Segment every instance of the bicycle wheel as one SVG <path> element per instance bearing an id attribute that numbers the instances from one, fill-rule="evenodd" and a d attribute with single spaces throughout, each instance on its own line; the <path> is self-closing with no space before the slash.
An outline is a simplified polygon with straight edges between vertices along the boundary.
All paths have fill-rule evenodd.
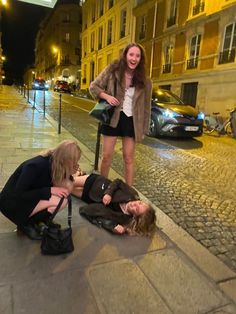
<path id="1" fill-rule="evenodd" d="M 232 122 L 228 121 L 225 126 L 225 131 L 227 135 L 232 137 L 233 133 L 232 130 L 231 123 Z"/>
<path id="2" fill-rule="evenodd" d="M 208 134 L 210 134 L 214 132 L 215 128 L 215 126 L 210 125 L 209 121 L 208 120 L 204 120 L 203 127 L 203 133 Z"/>

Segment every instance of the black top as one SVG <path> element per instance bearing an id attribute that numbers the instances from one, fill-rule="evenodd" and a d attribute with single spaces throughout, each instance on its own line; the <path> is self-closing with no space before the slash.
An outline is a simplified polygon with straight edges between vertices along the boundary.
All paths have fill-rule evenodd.
<path id="1" fill-rule="evenodd" d="M 26 161 L 21 164 L 14 172 L 9 178 L 0 194 L 0 209 L 4 215 L 18 225 L 26 223 L 29 216 L 33 210 L 40 200 L 49 200 L 51 196 L 52 179 L 51 176 L 51 164 L 50 157 L 37 156 Z"/>

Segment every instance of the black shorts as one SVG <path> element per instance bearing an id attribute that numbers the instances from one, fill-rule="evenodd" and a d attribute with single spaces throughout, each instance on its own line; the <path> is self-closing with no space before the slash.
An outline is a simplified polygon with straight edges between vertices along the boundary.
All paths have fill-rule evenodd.
<path id="1" fill-rule="evenodd" d="M 133 117 L 127 117 L 123 111 L 121 111 L 120 114 L 120 118 L 118 124 L 116 128 L 111 127 L 107 125 L 102 125 L 101 128 L 101 134 L 108 136 L 125 137 L 130 137 L 134 138 L 135 137 L 134 132 Z"/>
<path id="2" fill-rule="evenodd" d="M 94 201 L 90 199 L 89 195 L 89 191 L 91 188 L 94 182 L 99 175 L 97 174 L 91 174 L 86 180 L 84 186 L 81 198 L 84 202 L 88 203 L 92 203 Z"/>

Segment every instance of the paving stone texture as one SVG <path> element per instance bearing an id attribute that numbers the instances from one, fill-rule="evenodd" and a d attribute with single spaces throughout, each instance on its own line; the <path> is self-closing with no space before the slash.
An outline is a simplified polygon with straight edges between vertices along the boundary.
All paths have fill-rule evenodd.
<path id="1" fill-rule="evenodd" d="M 30 240 L 24 236 L 16 233 L 15 226 L 2 215 L 0 215 L 0 246 L 1 250 L 0 269 L 0 312 L 5 314 L 32 313 L 52 314 L 57 313 L 101 314 L 106 313 L 192 313 L 236 313 L 236 298 L 235 293 L 236 275 L 231 264 L 231 270 L 211 254 L 197 247 L 196 241 L 185 233 L 183 237 L 189 245 L 185 252 L 181 247 L 181 243 L 172 239 L 163 231 L 159 227 L 153 239 L 139 237 L 119 236 L 113 235 L 90 224 L 79 216 L 78 211 L 81 201 L 73 197 L 73 237 L 75 248 L 73 253 L 61 256 L 43 256 L 40 252 L 40 242 Z M 169 201 L 175 199 L 185 216 L 182 222 L 188 221 L 186 217 L 197 217 L 189 213 L 196 213 L 188 203 L 196 202 L 198 211 L 205 209 L 203 203 L 199 204 L 194 196 L 202 191 L 201 184 L 190 170 L 177 175 L 177 170 L 183 160 L 186 165 L 197 158 L 197 154 L 190 153 L 181 149 L 177 150 L 171 146 L 148 138 L 146 144 L 137 147 L 137 157 L 138 167 L 135 186 L 156 205 L 165 206 L 157 211 L 162 219 L 161 211 L 168 207 L 168 212 L 175 213 L 175 206 Z M 63 139 L 73 137 L 64 127 L 61 134 L 57 134 L 57 125 L 50 117 L 44 118 L 41 109 L 32 109 L 32 104 L 27 104 L 24 98 L 12 88 L 4 86 L 0 93 L 0 138 L 1 142 L 0 153 L 0 189 L 4 185 L 5 181 L 20 162 L 44 149 L 54 146 Z M 63 107 L 64 112 L 63 125 L 67 123 L 73 132 L 78 132 L 83 150 L 80 166 L 88 172 L 92 170 L 94 155 L 91 151 L 96 138 L 96 125 L 88 119 L 84 112 L 75 107 L 65 109 L 70 101 L 69 96 Z M 194 251 L 221 279 L 217 279 L 189 254 L 187 250 Z M 113 167 L 121 172 L 121 151 L 118 145 Z M 63 226 L 66 222 L 67 211 L 62 211 L 56 218 Z M 182 229 L 174 224 L 172 228 L 173 238 L 178 239 Z M 58 96 L 48 93 L 48 97 L 54 102 L 52 107 L 57 108 Z M 217 199 L 218 193 L 209 207 L 215 210 Z M 207 190 L 204 205 L 208 204 L 208 195 L 212 187 Z M 198 164 L 193 164 L 193 170 L 198 173 Z M 214 242 L 219 246 L 215 229 Z M 206 214 L 211 216 L 212 211 L 208 210 Z M 186 186 L 185 193 L 180 189 Z M 175 153 L 175 161 L 171 161 Z M 201 224 L 197 229 L 204 228 Z M 71 122 L 76 119 L 76 125 Z"/>

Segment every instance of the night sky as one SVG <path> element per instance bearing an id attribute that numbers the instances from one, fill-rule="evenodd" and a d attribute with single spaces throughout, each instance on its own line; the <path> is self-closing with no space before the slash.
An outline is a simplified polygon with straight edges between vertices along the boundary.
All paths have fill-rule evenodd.
<path id="1" fill-rule="evenodd" d="M 2 15 L 2 43 L 3 55 L 6 56 L 6 62 L 4 63 L 4 67 L 6 79 L 4 83 L 7 84 L 21 82 L 24 70 L 29 65 L 34 65 L 34 51 L 36 35 L 41 21 L 51 9 L 14 0 L 10 0 L 8 9 L 4 9 Z"/>

